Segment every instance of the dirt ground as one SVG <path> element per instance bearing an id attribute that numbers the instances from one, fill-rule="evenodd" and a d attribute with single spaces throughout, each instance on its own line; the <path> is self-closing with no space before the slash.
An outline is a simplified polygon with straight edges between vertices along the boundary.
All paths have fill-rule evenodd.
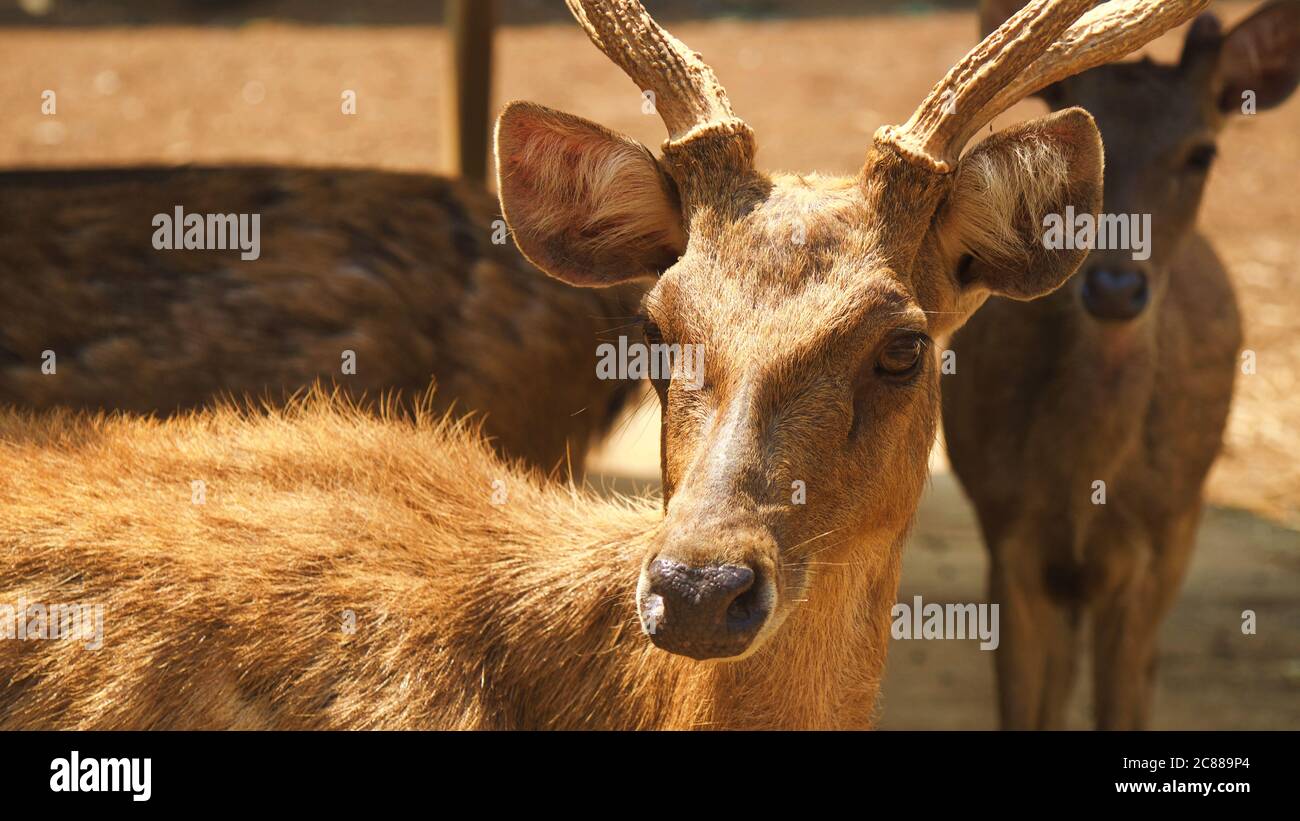
<path id="1" fill-rule="evenodd" d="M 121 28 L 96 22 L 93 28 L 0 27 L 0 111 L 0 166 L 248 161 L 439 171 L 442 154 L 446 40 L 437 26 L 325 26 L 257 21 L 209 28 L 170 25 Z M 1165 628 L 1161 692 L 1155 722 L 1159 727 L 1300 727 L 1300 533 L 1300 485 L 1300 401 L 1300 334 L 1295 327 L 1300 285 L 1293 261 L 1300 257 L 1300 98 L 1280 109 L 1234 120 L 1223 135 L 1201 222 L 1232 268 L 1247 322 L 1247 346 L 1257 352 L 1257 373 L 1241 377 L 1225 453 L 1210 481 L 1212 503 L 1185 594 Z M 764 167 L 848 173 L 855 170 L 877 125 L 904 120 L 932 83 L 974 42 L 975 25 L 968 10 L 886 15 L 680 20 L 673 31 L 707 56 L 726 85 L 736 110 L 757 129 Z M 580 114 L 657 146 L 664 136 L 658 119 L 642 114 L 638 91 L 596 52 L 572 23 L 504 26 L 499 35 L 496 104 L 521 97 Z M 989 727 L 993 722 L 991 662 L 969 642 L 898 642 L 893 649 L 882 722 L 885 727 Z M 976 601 L 983 594 L 983 558 L 970 513 L 940 459 L 906 562 L 901 598 L 922 590 L 927 601 Z M 656 425 L 641 417 L 624 424 L 624 435 L 601 454 L 597 470 L 624 477 L 651 477 L 657 469 Z M 1250 607 L 1259 613 L 1259 635 L 1240 635 L 1240 612 Z M 357 91 L 358 115 L 340 115 L 340 96 L 345 88 Z M 999 126 L 1043 110 L 1026 102 L 998 120 Z M 1177 54 L 1177 40 L 1167 37 L 1150 52 L 1168 60 Z M 41 116 L 41 94 L 56 90 L 58 115 Z M 1222 17 L 1236 19 L 1249 4 L 1216 3 Z M 1076 724 L 1086 726 L 1083 687 Z"/>

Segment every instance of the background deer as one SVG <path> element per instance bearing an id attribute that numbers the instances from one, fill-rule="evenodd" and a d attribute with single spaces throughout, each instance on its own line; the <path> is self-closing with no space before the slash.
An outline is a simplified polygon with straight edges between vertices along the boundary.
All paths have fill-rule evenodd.
<path id="1" fill-rule="evenodd" d="M 0 721 L 9 726 L 835 727 L 869 725 L 887 644 L 903 543 L 923 485 L 940 404 L 930 337 L 949 332 L 991 292 L 1032 298 L 1058 286 L 1082 260 L 1083 251 L 1044 249 L 1037 239 L 1041 213 L 1100 206 L 1101 141 L 1088 114 L 1070 109 L 1002 132 L 960 156 L 971 134 L 1026 93 L 1135 48 L 1194 13 L 1203 3 L 1138 0 L 1090 12 L 1083 0 L 1036 0 L 955 65 L 904 125 L 881 128 L 854 178 L 762 174 L 754 166 L 755 139 L 702 59 L 658 26 L 636 2 L 569 2 L 593 42 L 655 99 L 670 136 L 662 157 L 591 122 L 528 103 L 510 104 L 497 123 L 497 154 L 502 203 L 521 249 L 557 278 L 604 286 L 647 272 L 661 275 L 644 301 L 650 338 L 705 345 L 705 384 L 691 391 L 675 378 L 662 385 L 664 513 L 607 503 L 515 475 L 458 428 L 362 417 L 327 405 L 250 418 L 222 411 L 167 421 L 0 416 L 0 590 L 7 599 L 104 600 L 123 625 L 94 656 L 63 642 L 0 642 Z M 212 475 L 210 504 L 190 507 L 190 479 Z M 351 637 L 334 626 L 346 607 L 362 626 Z M 503 476 L 510 498 L 495 506 L 488 485 Z M 791 485 L 806 481 L 806 504 L 792 504 Z M 1027 254 L 1039 264 L 1027 269 L 1011 263 Z"/>
<path id="2" fill-rule="evenodd" d="M 1053 107 L 1082 106 L 1095 116 L 1106 146 L 1104 214 L 1151 214 L 1150 259 L 1135 262 L 1131 249 L 1095 251 L 1064 288 L 1033 302 L 991 299 L 952 340 L 958 366 L 944 381 L 944 430 L 953 467 L 975 505 L 990 555 L 990 599 L 1001 604 L 1002 642 L 996 657 L 1001 718 L 1005 728 L 1049 728 L 1062 726 L 1085 620 L 1092 621 L 1095 718 L 1101 728 L 1141 728 L 1147 721 L 1152 696 L 1158 626 L 1177 594 L 1194 544 L 1205 477 L 1220 448 L 1241 344 L 1241 325 L 1227 272 L 1194 223 L 1219 131 L 1227 119 L 1241 113 L 1244 90 L 1254 92 L 1260 110 L 1282 103 L 1300 80 L 1300 1 L 1270 2 L 1224 35 L 1208 13 L 1190 27 L 1178 65 L 1142 62 L 1105 65 L 1048 87 L 1041 94 Z M 982 7 L 982 30 L 992 31 L 1021 4 L 989 2 Z"/>
<path id="3" fill-rule="evenodd" d="M 548 471 L 570 462 L 580 467 L 588 445 L 611 426 L 637 382 L 596 378 L 596 347 L 626 331 L 645 285 L 639 282 L 606 291 L 577 289 L 538 275 L 508 242 L 495 199 L 473 184 L 433 176 L 364 170 L 228 167 L 0 172 L 0 402 L 36 409 L 55 407 L 171 412 L 203 405 L 220 395 L 264 397 L 277 401 L 320 378 L 356 395 L 396 390 L 418 397 L 436 380 L 438 406 L 478 412 L 501 451 Z M 239 250 L 155 250 L 154 215 L 172 215 L 179 204 L 186 213 L 260 214 L 260 257 L 241 260 Z M 352 351 L 354 368 L 344 371 L 344 351 Z"/>

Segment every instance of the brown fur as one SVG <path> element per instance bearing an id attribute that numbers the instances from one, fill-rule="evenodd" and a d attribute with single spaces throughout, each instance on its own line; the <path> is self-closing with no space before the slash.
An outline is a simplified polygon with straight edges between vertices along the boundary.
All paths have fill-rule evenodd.
<path id="1" fill-rule="evenodd" d="M 1206 474 L 1219 451 L 1241 347 L 1241 325 L 1227 271 L 1194 225 L 1206 173 L 1186 164 L 1193 149 L 1211 143 L 1226 117 L 1219 107 L 1222 64 L 1216 64 L 1218 34 L 1191 40 L 1181 67 L 1142 62 L 1098 67 L 1046 91 L 1053 106 L 1084 105 L 1096 116 L 1107 145 L 1105 212 L 1152 214 L 1152 257 L 1144 263 L 1152 299 L 1142 314 L 1128 321 L 1097 321 L 1080 302 L 1082 273 L 1050 296 L 1029 303 L 991 299 L 953 339 L 957 372 L 944 378 L 944 427 L 952 464 L 977 509 L 991 560 L 990 597 L 1001 605 L 1002 637 L 997 657 L 1001 719 L 1006 728 L 1055 728 L 1063 723 L 1085 620 L 1092 622 L 1095 713 L 1099 728 L 1142 728 L 1148 720 L 1154 686 L 1157 629 L 1177 595 L 1193 547 Z M 1300 2 L 1270 3 L 1288 25 L 1265 20 L 1259 31 L 1300 44 Z M 1085 265 L 1127 263 L 1127 251 L 1096 251 Z M 1251 86 L 1276 89 L 1261 105 L 1279 103 L 1291 89 L 1258 77 Z M 995 24 L 1017 3 L 986 4 L 986 28 Z M 1106 504 L 1093 504 L 1093 481 L 1106 482 Z M 1203 20 L 1194 31 L 1209 32 Z"/>
<path id="2" fill-rule="evenodd" d="M 510 471 L 469 429 L 449 421 L 381 419 L 320 397 L 264 416 L 217 410 L 165 420 L 5 412 L 0 421 L 0 602 L 104 603 L 105 646 L 93 652 L 77 640 L 0 641 L 0 728 L 359 728 L 835 727 L 868 724 L 888 620 L 860 604 L 893 596 L 894 555 L 822 576 L 810 601 L 765 650 L 740 664 L 701 664 L 653 649 L 637 628 L 633 594 L 642 552 L 658 528 L 658 510 L 645 502 L 610 502 Z M 206 481 L 207 504 L 192 505 L 190 482 Z M 506 503 L 494 506 L 492 482 L 505 480 Z M 356 613 L 356 634 L 344 632 L 345 610 Z"/>
<path id="3" fill-rule="evenodd" d="M 0 322 L 0 401 L 37 409 L 57 406 L 167 412 L 202 406 L 220 394 L 266 396 L 276 401 L 320 378 L 335 381 L 354 396 L 396 390 L 419 396 L 436 379 L 440 406 L 484 414 L 487 431 L 503 451 L 548 471 L 571 462 L 580 467 L 587 445 L 606 430 L 636 384 L 595 378 L 595 348 L 629 322 L 643 286 L 632 284 L 612 293 L 575 289 L 538 275 L 509 243 L 492 244 L 498 205 L 475 186 L 432 176 L 363 170 L 226 167 L 8 172 L 0 175 L 0 288 L 5 294 Z M 152 215 L 171 212 L 178 203 L 189 213 L 261 213 L 261 258 L 241 261 L 238 251 L 154 250 Z M 342 351 L 356 351 L 356 374 L 341 373 Z M 57 373 L 41 373 L 44 350 L 57 354 Z"/>

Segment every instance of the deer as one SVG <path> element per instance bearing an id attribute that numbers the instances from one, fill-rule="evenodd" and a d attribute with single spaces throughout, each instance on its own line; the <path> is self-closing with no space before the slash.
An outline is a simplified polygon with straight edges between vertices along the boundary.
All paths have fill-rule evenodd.
<path id="1" fill-rule="evenodd" d="M 606 433 L 641 385 L 635 381 L 598 378 L 594 350 L 633 318 L 646 282 L 607 290 L 577 289 L 537 274 L 510 243 L 494 195 L 468 181 L 425 174 L 349 169 L 237 166 L 54 169 L 0 172 L 0 391 L 0 401 L 36 410 L 59 407 L 170 414 L 233 397 L 277 403 L 319 380 L 376 400 L 387 391 L 418 398 L 436 381 L 436 402 L 476 416 L 501 452 L 546 473 L 581 469 L 588 446 Z M 256 255 L 244 254 L 223 232 L 218 249 L 196 250 L 155 242 L 158 214 L 170 219 L 179 205 L 192 214 L 255 215 L 265 232 Z"/>
<path id="2" fill-rule="evenodd" d="M 661 498 L 605 499 L 510 469 L 461 422 L 424 413 L 359 415 L 329 395 L 259 415 L 212 409 L 168 419 L 0 410 L 0 601 L 104 604 L 103 650 L 89 653 L 72 641 L 0 641 L 0 727 L 499 728 L 834 728 L 872 725 L 905 539 L 924 485 L 941 402 L 932 336 L 950 332 L 991 293 L 1031 298 L 1060 286 L 1084 258 L 1083 250 L 1043 248 L 1038 216 L 1068 206 L 1093 210 L 1101 204 L 1101 140 L 1090 115 L 1076 108 L 1020 124 L 962 150 L 982 125 L 1035 89 L 1128 53 L 1199 11 L 1204 0 L 1131 0 L 1091 11 L 1084 0 L 1033 0 L 951 68 L 905 123 L 877 130 L 858 174 L 844 178 L 759 172 L 755 138 L 704 59 L 658 25 L 636 0 L 567 0 L 570 11 L 598 49 L 654 99 L 669 136 L 660 154 L 590 121 L 529 102 L 511 102 L 496 121 L 495 150 L 501 205 L 519 249 L 546 273 L 572 285 L 606 288 L 649 273 L 657 279 L 642 301 L 646 339 L 704 345 L 703 380 L 686 384 L 680 368 L 654 384 L 662 403 Z M 205 505 L 194 505 L 190 482 L 207 479 Z"/>
<path id="3" fill-rule="evenodd" d="M 1242 326 L 1228 271 L 1194 223 L 1224 122 L 1242 110 L 1244 92 L 1256 94 L 1260 110 L 1283 103 L 1300 81 L 1300 1 L 1282 0 L 1268 3 L 1225 33 L 1208 12 L 1189 27 L 1178 63 L 1128 62 L 1099 66 L 1043 88 L 1038 94 L 1054 109 L 1086 108 L 1095 118 L 1105 143 L 1104 215 L 1150 214 L 1149 247 L 1144 255 L 1128 249 L 1095 249 L 1065 287 L 1027 303 L 992 297 L 950 340 L 956 367 L 943 381 L 943 428 L 952 467 L 976 510 L 989 560 L 989 597 L 1000 604 L 1003 634 L 995 659 L 1000 726 L 1009 729 L 1062 728 L 1086 625 L 1090 625 L 1094 719 L 1100 729 L 1140 729 L 1148 725 L 1154 692 L 1158 627 L 1176 599 L 1193 550 L 1207 473 L 1220 450 L 1242 344 Z M 981 8 L 981 30 L 992 31 L 1021 5 L 1015 2 L 985 2 Z"/>

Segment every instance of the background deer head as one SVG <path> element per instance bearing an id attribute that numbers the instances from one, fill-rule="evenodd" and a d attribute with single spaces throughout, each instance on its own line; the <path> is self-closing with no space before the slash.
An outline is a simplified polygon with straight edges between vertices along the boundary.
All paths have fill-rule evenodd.
<path id="1" fill-rule="evenodd" d="M 661 159 L 626 137 L 571 115 L 525 103 L 510 104 L 498 121 L 496 148 L 502 207 L 521 251 L 543 270 L 574 285 L 605 286 L 647 274 L 659 279 L 643 301 L 647 341 L 704 346 L 704 379 L 699 390 L 661 381 L 665 518 L 644 559 L 637 597 L 643 627 L 659 647 L 699 659 L 743 657 L 779 633 L 787 642 L 825 627 L 833 607 L 885 637 L 888 608 L 862 608 L 864 595 L 894 596 L 902 539 L 920 496 L 937 421 L 939 392 L 931 339 L 954 330 L 991 293 L 1027 300 L 1053 290 L 1077 268 L 1084 252 L 1046 250 L 1040 240 L 1042 215 L 1067 208 L 1095 212 L 1101 197 L 1101 145 L 1091 116 L 1070 109 L 1002 132 L 962 156 L 962 148 L 978 128 L 1025 95 L 1072 73 L 1120 56 L 1195 13 L 1205 2 L 1123 2 L 1087 13 L 1090 0 L 1038 0 L 1008 20 L 949 72 L 906 124 L 879 130 L 860 173 L 848 178 L 761 173 L 754 167 L 755 139 L 702 59 L 655 23 L 637 2 L 568 1 L 591 40 L 653 100 L 670 133 Z"/>
<path id="2" fill-rule="evenodd" d="M 1185 238 L 1192 232 L 1221 129 L 1231 117 L 1268 109 L 1285 102 L 1300 82 L 1300 0 L 1278 0 L 1265 4 L 1225 33 L 1213 13 L 1201 14 L 1187 32 L 1180 59 L 1176 64 L 1159 64 L 1148 59 L 1105 65 L 1060 81 L 1038 93 L 1055 110 L 1079 105 L 1093 114 L 1105 142 L 1104 213 L 1108 215 L 1150 215 L 1150 235 L 1144 238 L 1146 248 L 1097 249 L 1080 269 L 1080 276 L 1059 298 L 1082 305 L 1089 314 L 1104 321 L 1133 320 L 1164 296 L 1171 263 L 1177 258 Z M 981 32 L 987 35 L 1024 4 L 1013 0 L 986 0 L 981 7 Z"/>

